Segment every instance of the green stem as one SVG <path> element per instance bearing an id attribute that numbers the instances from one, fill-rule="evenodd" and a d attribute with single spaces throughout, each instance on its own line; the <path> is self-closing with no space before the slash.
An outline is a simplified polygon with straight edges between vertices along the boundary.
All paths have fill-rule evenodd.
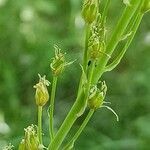
<path id="1" fill-rule="evenodd" d="M 88 56 L 88 43 L 90 31 L 90 25 L 88 24 L 86 24 L 85 29 L 86 27 L 85 40 L 85 44 L 83 56 L 83 67 L 85 74 L 87 70 Z M 80 78 L 78 91 L 78 95 L 77 96 L 79 96 L 79 94 L 80 94 L 83 82 L 82 78 L 83 80 L 83 72 Z"/>
<path id="2" fill-rule="evenodd" d="M 63 150 L 68 150 L 68 149 L 73 147 L 74 145 L 74 143 L 78 138 L 86 126 L 92 116 L 94 112 L 94 111 L 92 108 L 88 113 L 88 114 L 83 122 L 80 127 L 71 140 L 64 148 Z"/>
<path id="3" fill-rule="evenodd" d="M 97 8 L 97 13 L 99 13 L 100 6 L 100 2 L 101 1 L 97 0 L 97 6 L 98 10 Z"/>
<path id="4" fill-rule="evenodd" d="M 108 11 L 110 5 L 110 1 L 112 0 L 107 0 L 107 1 L 104 8 L 102 16 L 102 22 L 101 20 L 102 26 L 104 26 L 106 19 Z"/>
<path id="5" fill-rule="evenodd" d="M 40 144 L 42 144 L 42 106 L 38 106 L 38 136 Z"/>
<path id="6" fill-rule="evenodd" d="M 67 116 L 59 129 L 54 138 L 52 142 L 49 146 L 48 149 L 51 150 L 57 150 L 63 141 L 65 137 L 71 128 L 75 121 L 78 117 L 78 113 L 80 112 L 82 108 L 85 104 L 84 92 L 82 92 L 77 98 L 75 102 Z"/>
<path id="7" fill-rule="evenodd" d="M 126 6 L 126 7 L 116 27 L 108 44 L 107 45 L 105 53 L 108 53 L 106 54 L 111 55 L 119 42 L 121 37 L 123 34 L 131 19 L 137 9 L 138 8 L 141 1 L 142 0 L 131 0 L 131 6 Z M 110 58 L 105 55 L 103 55 L 103 57 L 99 60 L 96 68 L 94 72 L 94 75 L 92 81 L 93 83 L 97 83 L 97 82 L 103 73 L 104 69 L 104 67 L 105 67 L 107 63 Z"/>
<path id="8" fill-rule="evenodd" d="M 48 149 L 51 150 L 57 150 L 59 148 L 63 141 L 66 136 L 70 130 L 72 126 L 78 117 L 80 117 L 84 112 L 87 104 L 87 100 L 89 95 L 90 85 L 91 85 L 91 81 L 95 67 L 95 61 L 93 61 L 91 65 L 90 71 L 89 73 L 87 87 L 85 92 L 84 92 L 83 88 L 81 93 L 80 91 L 80 95 L 77 98 L 73 106 L 65 119 L 57 133 L 52 142 L 49 146 Z"/>
<path id="9" fill-rule="evenodd" d="M 135 13 L 131 22 L 130 25 L 127 30 L 128 32 L 132 32 L 133 33 L 129 36 L 125 45 L 118 56 L 117 57 L 113 62 L 105 67 L 105 71 L 110 71 L 114 69 L 120 62 L 124 55 L 131 43 L 134 37 L 139 26 L 144 14 L 141 13 L 141 9 L 139 9 L 135 12 Z M 142 2 L 140 7 L 141 8 L 142 4 Z"/>
<path id="10" fill-rule="evenodd" d="M 85 28 L 86 28 L 85 42 L 85 45 L 83 57 L 83 66 L 85 73 L 87 69 L 88 53 L 88 43 L 90 31 L 90 25 L 88 24 L 87 23 Z"/>
<path id="11" fill-rule="evenodd" d="M 88 90 L 86 90 L 86 94 L 83 89 L 82 89 L 74 104 L 67 116 L 57 133 L 52 142 L 49 146 L 48 150 L 57 150 L 60 146 L 66 136 L 71 128 L 76 119 L 83 114 L 84 110 L 85 110 L 88 96 Z M 111 55 L 116 46 L 120 40 L 120 38 L 124 32 L 132 17 L 135 12 L 139 6 L 140 0 L 131 0 L 131 6 L 127 6 L 114 32 L 110 41 L 107 45 L 106 52 L 109 55 Z M 101 75 L 103 74 L 104 68 L 106 66 L 107 62 L 109 59 L 107 55 L 103 55 L 103 56 L 98 63 L 95 71 L 95 66 L 93 64 L 94 68 L 89 72 L 93 71 L 95 73 L 90 73 L 88 77 L 88 81 L 91 80 L 92 78 L 92 83 L 97 83 L 98 80 Z M 84 66 L 82 67 L 86 68 L 87 66 L 87 53 L 85 50 L 84 57 Z M 87 89 L 89 89 L 91 82 L 90 83 L 88 82 Z"/>
<path id="12" fill-rule="evenodd" d="M 125 46 L 125 49 L 127 49 L 131 43 L 136 33 L 139 26 L 144 15 L 145 14 L 140 13 L 137 17 L 136 21 L 133 27 L 132 34 L 132 35 L 129 39 Z"/>
<path id="13" fill-rule="evenodd" d="M 49 129 L 51 141 L 51 143 L 54 137 L 54 126 L 53 128 L 54 122 L 53 123 L 54 115 L 54 106 L 55 96 L 57 84 L 57 77 L 53 77 L 53 80 L 51 94 L 50 105 L 50 109 L 49 116 L 50 114 L 49 123 Z"/>
<path id="14" fill-rule="evenodd" d="M 127 6 L 117 26 L 112 36 L 110 41 L 107 46 L 106 51 L 107 54 L 108 52 L 110 56 L 117 45 L 120 40 L 120 38 L 123 34 L 132 17 L 139 6 L 140 3 L 141 5 L 141 0 L 131 0 L 131 6 Z"/>
<path id="15" fill-rule="evenodd" d="M 95 60 L 92 60 L 90 66 L 90 70 L 88 76 L 88 85 L 87 88 L 88 86 L 87 94 L 89 92 L 90 88 L 93 75 L 93 74 L 95 67 Z"/>

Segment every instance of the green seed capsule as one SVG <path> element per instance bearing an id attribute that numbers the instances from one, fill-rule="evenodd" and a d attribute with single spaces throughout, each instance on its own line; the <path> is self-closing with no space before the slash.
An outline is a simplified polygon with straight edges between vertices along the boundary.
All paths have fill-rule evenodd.
<path id="1" fill-rule="evenodd" d="M 103 103 L 104 98 L 103 93 L 101 93 L 97 92 L 93 97 L 88 100 L 88 105 L 90 109 L 94 109 L 95 110 L 99 108 Z"/>
<path id="2" fill-rule="evenodd" d="M 83 7 L 82 12 L 82 16 L 86 23 L 90 24 L 96 19 L 97 13 L 97 6 L 95 2 L 95 0 L 90 0 L 84 4 Z"/>
<path id="3" fill-rule="evenodd" d="M 39 74 L 39 79 L 40 77 L 39 82 L 40 83 L 38 83 L 33 87 L 36 88 L 35 98 L 36 102 L 36 105 L 40 106 L 44 106 L 47 102 L 49 99 L 49 94 L 47 89 L 47 85 L 48 87 L 50 83 L 49 81 L 45 79 L 45 76 L 41 77 Z"/>
<path id="4" fill-rule="evenodd" d="M 95 59 L 99 58 L 99 44 L 97 43 L 91 47 L 90 50 L 90 58 L 95 60 Z"/>
<path id="5" fill-rule="evenodd" d="M 95 60 L 96 59 L 98 58 L 103 54 L 105 46 L 104 42 L 98 42 L 100 41 L 96 42 L 97 41 L 93 42 L 93 44 L 90 48 L 90 58 Z"/>
<path id="6" fill-rule="evenodd" d="M 64 54 L 60 52 L 62 50 L 56 45 L 54 46 L 55 50 L 55 57 L 54 57 L 52 62 L 50 66 L 53 74 L 54 76 L 58 76 L 59 75 L 63 72 L 65 64 L 65 59 Z"/>
<path id="7" fill-rule="evenodd" d="M 19 150 L 38 150 L 40 145 L 39 142 L 38 138 L 35 128 L 35 126 L 33 125 L 30 126 L 25 129 L 25 137 L 21 142 L 19 146 Z"/>
<path id="8" fill-rule="evenodd" d="M 90 109 L 94 109 L 95 110 L 99 108 L 103 105 L 107 89 L 107 87 L 104 81 L 102 82 L 101 83 L 101 88 L 99 89 L 98 90 L 97 86 L 94 86 L 92 89 L 91 87 L 90 94 L 88 101 L 88 105 Z"/>
<path id="9" fill-rule="evenodd" d="M 50 65 L 53 75 L 54 76 L 58 76 L 62 73 L 65 68 L 65 66 L 67 66 L 73 63 L 74 62 L 68 62 L 70 63 L 66 62 L 65 58 L 65 54 L 61 53 L 61 49 L 56 45 L 54 46 L 55 52 L 55 58 L 54 56 L 53 60 Z"/>

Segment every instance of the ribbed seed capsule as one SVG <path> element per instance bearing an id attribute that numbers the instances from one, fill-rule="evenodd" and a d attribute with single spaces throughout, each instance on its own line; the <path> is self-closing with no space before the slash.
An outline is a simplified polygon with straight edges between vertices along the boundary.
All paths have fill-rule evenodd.
<path id="1" fill-rule="evenodd" d="M 82 16 L 86 23 L 92 24 L 91 23 L 96 19 L 98 9 L 97 8 L 96 0 L 87 0 L 84 4 L 82 10 Z"/>
<path id="2" fill-rule="evenodd" d="M 110 104 L 110 102 L 108 102 L 104 101 L 106 95 L 107 89 L 107 87 L 105 81 L 104 81 L 102 82 L 101 83 L 101 87 L 102 88 L 98 89 L 97 86 L 92 87 L 90 91 L 89 99 L 88 100 L 88 104 L 89 108 L 95 110 L 99 108 L 106 108 L 112 112 L 116 117 L 117 121 L 119 121 L 119 118 L 116 112 L 110 107 L 104 104 Z"/>
<path id="3" fill-rule="evenodd" d="M 57 75 L 61 74 L 64 69 L 65 63 L 65 58 L 63 53 L 61 53 L 61 49 L 56 45 L 54 46 L 55 52 L 55 57 L 53 59 L 52 63 L 50 65 L 52 72 L 54 76 L 59 76 Z"/>
<path id="4" fill-rule="evenodd" d="M 102 84 L 101 87 L 101 89 L 98 89 L 97 86 L 94 86 L 92 89 L 91 87 L 90 94 L 88 101 L 88 105 L 90 109 L 94 109 L 95 110 L 101 107 L 103 104 L 105 97 L 107 89 L 107 87 L 104 81 L 100 84 Z"/>
<path id="5" fill-rule="evenodd" d="M 61 54 L 61 49 L 56 45 L 54 45 L 55 52 L 55 56 L 56 57 L 52 58 L 52 61 L 50 65 L 53 75 L 54 76 L 58 76 L 62 73 L 65 68 L 65 66 L 71 65 L 74 61 L 70 62 L 66 62 L 65 58 L 65 53 L 63 54 L 62 52 Z"/>
<path id="6" fill-rule="evenodd" d="M 99 33 L 95 30 L 98 28 L 94 27 L 93 26 L 92 33 L 92 34 L 89 40 L 89 46 L 88 44 L 89 50 L 89 58 L 92 59 L 96 59 L 100 57 L 100 55 L 104 53 L 105 49 L 105 42 L 100 40 Z"/>
<path id="7" fill-rule="evenodd" d="M 44 106 L 47 102 L 49 99 L 49 94 L 47 89 L 47 85 L 48 87 L 50 83 L 49 81 L 45 79 L 46 76 L 41 77 L 39 74 L 39 79 L 40 77 L 39 82 L 40 83 L 38 83 L 33 87 L 36 88 L 35 98 L 36 102 L 36 105 L 40 106 Z"/>
<path id="8" fill-rule="evenodd" d="M 99 108 L 103 103 L 104 97 L 103 98 L 103 93 L 102 93 L 99 91 L 97 91 L 95 95 L 91 98 L 88 100 L 88 105 L 90 109 L 94 109 L 94 110 Z"/>
<path id="9" fill-rule="evenodd" d="M 103 54 L 105 46 L 106 45 L 102 42 L 101 42 L 97 41 L 99 42 L 94 42 L 92 46 L 90 48 L 90 57 L 91 59 L 95 59 L 99 58 L 101 54 Z"/>
<path id="10" fill-rule="evenodd" d="M 39 150 L 39 146 L 40 146 L 37 134 L 35 128 L 35 127 L 36 126 L 32 125 L 30 126 L 23 130 L 25 130 L 25 136 L 23 140 L 21 142 L 19 146 L 19 150 Z"/>

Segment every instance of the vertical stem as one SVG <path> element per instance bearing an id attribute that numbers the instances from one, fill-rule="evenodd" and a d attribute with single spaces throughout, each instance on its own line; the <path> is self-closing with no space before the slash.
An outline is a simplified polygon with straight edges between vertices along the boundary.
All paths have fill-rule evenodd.
<path id="1" fill-rule="evenodd" d="M 106 52 L 110 54 L 111 55 L 116 46 L 120 40 L 120 38 L 123 34 L 132 17 L 139 6 L 139 5 L 141 2 L 141 0 L 131 0 L 131 6 L 127 6 L 117 26 L 116 27 L 114 32 L 112 36 L 110 41 L 109 42 L 107 46 Z"/>
<path id="2" fill-rule="evenodd" d="M 128 34 L 129 32 L 133 32 L 132 33 L 128 38 L 126 43 L 120 53 L 113 62 L 105 67 L 105 71 L 110 71 L 116 67 L 120 62 L 124 55 L 130 45 L 132 41 L 139 26 L 144 14 L 140 12 L 142 11 L 140 10 L 142 9 L 138 9 L 133 16 L 131 21 L 130 22 L 130 23 L 127 28 L 125 34 Z M 142 5 L 143 3 L 142 1 L 141 4 L 139 7 L 140 8 L 144 5 Z"/>
<path id="3" fill-rule="evenodd" d="M 97 8 L 97 13 L 99 13 L 100 4 L 100 0 L 97 0 L 97 6 L 98 10 Z"/>
<path id="4" fill-rule="evenodd" d="M 42 106 L 38 106 L 38 136 L 40 144 L 42 144 Z"/>
<path id="5" fill-rule="evenodd" d="M 88 41 L 90 34 L 89 36 L 90 32 L 90 25 L 88 24 L 85 25 L 86 30 L 85 33 L 86 31 L 85 36 L 85 44 L 83 56 L 83 67 L 85 74 L 87 70 L 88 56 Z M 79 95 L 79 94 L 81 91 L 82 84 L 83 72 L 80 78 L 78 90 L 78 97 Z"/>
<path id="6" fill-rule="evenodd" d="M 79 112 L 83 106 L 82 106 L 84 102 L 83 103 L 84 99 L 84 96 L 83 91 L 77 98 L 75 102 L 67 116 L 61 126 L 56 134 L 56 135 L 53 140 L 49 145 L 48 150 L 57 150 L 59 148 L 65 137 L 71 128 L 76 119 L 78 118 L 77 113 L 79 113 Z"/>
<path id="7" fill-rule="evenodd" d="M 88 113 L 85 119 L 78 130 L 73 137 L 69 143 L 65 146 L 63 150 L 69 150 L 67 149 L 71 147 L 72 148 L 74 143 L 78 138 L 86 126 L 92 116 L 94 112 L 94 109 L 91 109 Z"/>
<path id="8" fill-rule="evenodd" d="M 88 82 L 87 84 L 86 91 L 84 92 L 83 88 L 81 93 L 80 91 L 80 95 L 77 98 L 74 104 L 64 121 L 53 140 L 50 144 L 48 148 L 48 150 L 58 150 L 58 149 L 62 143 L 65 137 L 68 133 L 74 123 L 79 116 L 83 113 L 86 106 L 87 99 L 89 94 L 90 87 L 93 74 L 95 67 L 95 61 L 92 61 L 92 62 L 88 78 Z"/>
<path id="9" fill-rule="evenodd" d="M 86 24 L 86 32 L 85 41 L 85 45 L 83 57 L 83 66 L 85 73 L 86 71 L 87 67 L 87 63 L 88 59 L 87 61 L 88 57 L 87 59 L 88 55 L 87 56 L 88 51 L 88 42 L 90 31 L 90 25 L 88 24 Z"/>
<path id="10" fill-rule="evenodd" d="M 74 104 L 64 121 L 57 133 L 52 142 L 49 146 L 48 150 L 56 150 L 59 148 L 65 137 L 68 133 L 76 119 L 79 117 L 78 114 L 84 106 L 83 107 L 84 102 L 86 102 L 88 95 L 88 93 L 86 93 L 90 91 L 86 90 L 85 96 L 83 91 L 82 89 L 78 98 L 77 96 L 77 99 Z M 141 0 L 131 0 L 131 6 L 126 7 L 126 8 L 117 26 L 116 27 L 114 32 L 110 41 L 107 45 L 106 54 L 107 52 L 110 56 L 118 43 L 120 39 L 131 19 L 133 15 L 137 9 Z M 91 71 L 95 73 L 89 73 L 89 78 L 88 78 L 90 81 L 92 76 L 92 83 L 96 83 L 103 72 L 103 70 L 109 58 L 105 55 L 104 55 L 98 63 L 98 65 L 97 69 L 92 69 Z M 84 56 L 84 68 L 86 68 L 87 62 L 87 51 L 85 51 Z M 86 86 L 90 87 L 91 83 L 88 82 L 88 85 Z M 94 65 L 93 65 L 94 67 L 96 66 Z M 86 88 L 88 89 L 90 88 Z"/>
<path id="11" fill-rule="evenodd" d="M 111 38 L 107 45 L 105 53 L 109 54 L 110 55 L 111 55 L 119 42 L 121 37 L 126 29 L 126 28 L 128 25 L 135 12 L 138 8 L 141 2 L 141 0 L 131 0 L 131 6 L 126 6 L 126 7 L 117 25 L 116 26 Z M 98 62 L 97 66 L 94 72 L 94 75 L 92 81 L 94 83 L 96 83 L 99 79 L 103 72 L 104 68 L 106 65 L 109 59 L 108 57 L 104 56 L 98 61 Z"/>
<path id="12" fill-rule="evenodd" d="M 49 124 L 49 128 L 51 143 L 54 137 L 54 126 L 53 128 L 54 122 L 53 123 L 54 113 L 54 105 L 55 97 L 57 82 L 57 77 L 53 77 L 52 89 L 51 92 L 50 107 L 50 113 Z"/>
<path id="13" fill-rule="evenodd" d="M 107 16 L 109 5 L 110 7 L 110 0 L 107 0 L 106 4 L 103 11 L 102 18 L 102 22 L 101 20 L 102 23 L 102 25 L 103 27 Z"/>
<path id="14" fill-rule="evenodd" d="M 92 60 L 90 66 L 91 64 L 90 69 L 88 76 L 88 87 L 87 85 L 88 89 L 87 94 L 89 92 L 91 84 L 91 79 L 92 81 L 93 74 L 95 67 L 95 60 Z"/>

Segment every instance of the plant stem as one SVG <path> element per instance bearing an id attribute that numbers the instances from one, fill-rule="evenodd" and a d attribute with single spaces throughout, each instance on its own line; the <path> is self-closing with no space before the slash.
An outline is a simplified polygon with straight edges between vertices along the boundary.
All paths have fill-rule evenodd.
<path id="1" fill-rule="evenodd" d="M 90 31 L 89 33 L 90 27 L 90 26 L 91 25 L 87 24 L 85 26 L 86 29 L 85 34 L 85 44 L 83 56 L 83 69 L 86 74 L 87 69 L 87 65 L 88 61 L 87 63 L 88 59 L 88 42 Z M 81 90 L 82 86 L 83 72 L 82 73 L 82 74 L 80 78 L 78 90 L 78 95 L 77 95 L 78 97 Z"/>
<path id="2" fill-rule="evenodd" d="M 83 114 L 84 110 L 85 110 L 88 96 L 91 83 L 92 84 L 96 84 L 98 80 L 101 76 L 103 73 L 105 65 L 106 67 L 107 62 L 109 59 L 107 55 L 103 55 L 103 56 L 99 61 L 95 70 L 95 62 L 93 66 L 92 64 L 93 67 L 90 70 L 88 78 L 88 83 L 85 92 L 81 87 L 81 93 L 79 89 L 79 93 L 80 93 L 75 102 L 73 106 L 65 119 L 57 133 L 52 142 L 49 146 L 48 149 L 51 150 L 58 150 L 64 139 L 68 133 L 76 119 Z M 127 6 L 124 12 L 123 13 L 121 18 L 112 35 L 111 39 L 107 45 L 105 53 L 106 53 L 109 55 L 111 55 L 117 45 L 120 40 L 121 36 L 123 35 L 125 30 L 129 23 L 133 15 L 137 9 L 141 1 L 142 0 L 131 0 L 131 6 Z M 87 67 L 87 48 L 86 51 L 84 53 L 84 61 L 83 65 L 85 71 Z"/>
<path id="3" fill-rule="evenodd" d="M 38 106 L 38 136 L 40 144 L 42 144 L 42 106 Z"/>
<path id="4" fill-rule="evenodd" d="M 131 43 L 134 37 L 137 30 L 142 19 L 144 14 L 141 13 L 141 9 L 138 9 L 135 13 L 130 23 L 129 28 L 128 26 L 126 33 L 127 31 L 126 35 L 127 34 L 131 32 L 131 34 L 128 38 L 126 43 L 121 51 L 115 60 L 110 64 L 105 67 L 105 71 L 110 71 L 114 69 L 120 62 L 124 55 Z M 143 3 L 141 2 L 140 8 L 141 8 Z"/>
<path id="5" fill-rule="evenodd" d="M 106 19 L 108 11 L 110 4 L 110 0 L 107 0 L 106 4 L 105 5 L 104 10 L 102 15 L 102 19 L 101 20 L 102 26 L 104 26 Z"/>
<path id="6" fill-rule="evenodd" d="M 65 119 L 57 133 L 52 142 L 49 146 L 48 149 L 51 150 L 57 150 L 59 148 L 63 141 L 66 136 L 74 123 L 78 117 L 82 115 L 84 112 L 87 104 L 87 100 L 89 95 L 90 85 L 91 85 L 91 81 L 95 67 L 95 61 L 93 61 L 91 65 L 90 71 L 89 73 L 87 87 L 84 93 L 84 89 L 83 88 L 76 100 L 70 111 Z"/>
<path id="7" fill-rule="evenodd" d="M 94 112 L 94 111 L 92 108 L 88 113 L 85 119 L 78 130 L 73 137 L 69 143 L 65 146 L 63 150 L 67 150 L 68 148 L 72 148 L 74 144 L 74 143 L 80 135 L 86 126 L 92 116 Z"/>
<path id="8" fill-rule="evenodd" d="M 88 113 L 85 119 L 79 129 L 74 136 L 72 140 L 72 141 L 76 141 L 79 136 L 82 132 L 83 130 L 86 126 L 90 119 L 94 113 L 94 109 L 91 109 Z"/>
<path id="9" fill-rule="evenodd" d="M 139 5 L 141 1 L 142 0 L 131 0 L 131 6 L 126 6 L 126 7 L 116 27 L 108 44 L 107 45 L 105 53 L 108 53 L 106 54 L 111 55 L 113 52 L 118 43 L 119 43 L 120 39 L 129 23 L 132 17 L 139 6 Z M 94 72 L 94 77 L 93 75 L 92 83 L 97 83 L 97 82 L 103 73 L 104 69 L 104 67 L 105 67 L 107 63 L 110 58 L 105 55 L 103 55 L 103 56 L 98 62 L 98 64 Z"/>
<path id="10" fill-rule="evenodd" d="M 77 98 L 75 102 L 67 116 L 59 129 L 54 138 L 51 144 L 49 145 L 48 149 L 51 150 L 57 150 L 61 144 L 67 134 L 71 128 L 73 124 L 78 117 L 78 115 L 77 115 L 81 110 L 83 106 L 84 105 L 85 105 L 84 93 L 82 91 L 79 96 Z"/>
<path id="11" fill-rule="evenodd" d="M 86 30 L 85 41 L 85 45 L 83 57 L 83 66 L 85 73 L 87 69 L 87 63 L 88 59 L 87 61 L 88 53 L 87 55 L 88 51 L 88 43 L 90 31 L 90 25 L 88 24 L 85 25 L 86 27 L 85 26 Z"/>
<path id="12" fill-rule="evenodd" d="M 49 121 L 49 128 L 51 143 L 54 137 L 54 126 L 53 128 L 54 122 L 53 123 L 54 115 L 54 106 L 55 96 L 57 84 L 57 77 L 53 77 L 53 80 L 51 92 L 50 107 L 50 113 L 49 111 L 50 116 Z"/>

